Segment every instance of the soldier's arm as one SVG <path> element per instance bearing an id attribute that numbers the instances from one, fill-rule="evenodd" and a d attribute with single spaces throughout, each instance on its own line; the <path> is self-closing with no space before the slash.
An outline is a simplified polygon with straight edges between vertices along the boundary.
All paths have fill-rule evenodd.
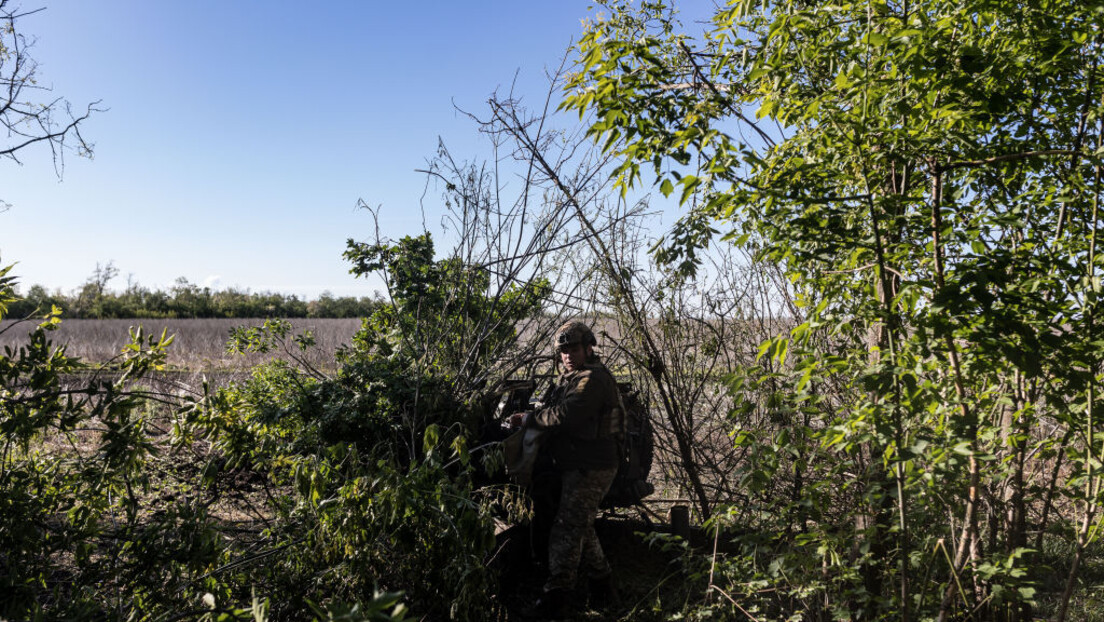
<path id="1" fill-rule="evenodd" d="M 527 425 L 540 429 L 551 428 L 571 423 L 571 419 L 578 417 L 590 412 L 596 412 L 601 408 L 604 395 L 601 386 L 601 382 L 595 380 L 588 374 L 583 374 L 558 404 L 539 410 L 527 419 Z"/>

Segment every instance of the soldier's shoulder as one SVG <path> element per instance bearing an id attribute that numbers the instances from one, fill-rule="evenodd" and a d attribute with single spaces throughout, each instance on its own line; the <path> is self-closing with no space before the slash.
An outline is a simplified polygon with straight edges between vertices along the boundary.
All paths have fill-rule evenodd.
<path id="1" fill-rule="evenodd" d="M 611 382 L 615 382 L 612 373 L 605 365 L 600 362 L 596 363 L 587 363 L 581 372 L 584 373 L 589 377 L 597 379 L 600 378 L 605 381 Z"/>

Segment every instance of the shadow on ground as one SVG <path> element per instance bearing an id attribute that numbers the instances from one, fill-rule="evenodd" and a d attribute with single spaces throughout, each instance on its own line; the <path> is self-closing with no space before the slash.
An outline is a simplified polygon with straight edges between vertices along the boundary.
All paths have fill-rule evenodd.
<path id="1" fill-rule="evenodd" d="M 614 580 L 619 594 L 615 605 L 604 610 L 597 610 L 589 607 L 586 580 L 581 580 L 573 593 L 568 613 L 559 620 L 597 621 L 602 620 L 639 620 L 666 619 L 663 603 L 670 607 L 672 598 L 685 598 L 688 588 L 679 553 L 654 541 L 650 535 L 660 533 L 658 526 L 642 521 L 619 516 L 605 516 L 596 521 L 595 527 L 614 572 Z M 500 619 L 509 622 L 538 619 L 526 616 L 527 611 L 536 600 L 547 577 L 546 555 L 538 536 L 534 539 L 528 524 L 511 527 L 498 535 L 499 550 L 492 562 L 500 574 L 498 599 L 505 613 Z"/>

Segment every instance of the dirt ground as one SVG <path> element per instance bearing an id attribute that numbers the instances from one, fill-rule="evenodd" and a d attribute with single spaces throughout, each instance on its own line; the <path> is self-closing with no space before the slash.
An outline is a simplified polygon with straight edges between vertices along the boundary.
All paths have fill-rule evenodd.
<path id="1" fill-rule="evenodd" d="M 664 551 L 662 545 L 654 537 L 668 532 L 666 525 L 649 522 L 642 515 L 610 514 L 599 518 L 594 525 L 613 569 L 618 598 L 615 605 L 601 612 L 587 605 L 587 584 L 583 579 L 573 592 L 567 616 L 557 619 L 586 621 L 666 619 L 655 608 L 658 602 L 674 598 L 691 588 L 689 578 L 683 570 L 678 552 Z M 528 525 L 519 525 L 503 531 L 498 537 L 499 550 L 493 563 L 498 567 L 500 579 L 498 599 L 505 611 L 501 619 L 508 622 L 534 619 L 525 615 L 537 598 L 547 577 L 546 555 L 532 549 Z"/>

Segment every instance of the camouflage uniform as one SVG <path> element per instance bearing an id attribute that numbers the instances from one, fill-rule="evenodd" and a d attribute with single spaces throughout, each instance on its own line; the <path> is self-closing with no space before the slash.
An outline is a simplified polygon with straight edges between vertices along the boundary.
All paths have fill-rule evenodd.
<path id="1" fill-rule="evenodd" d="M 609 489 L 618 470 L 614 467 L 600 470 L 571 470 L 563 473 L 563 485 L 559 507 L 553 525 L 549 543 L 549 564 L 550 576 L 544 587 L 546 592 L 556 589 L 573 589 L 580 569 L 591 579 L 600 579 L 610 576 L 611 569 L 605 557 L 594 528 L 594 518 L 601 500 Z"/>
<path id="2" fill-rule="evenodd" d="M 593 524 L 600 502 L 609 489 L 616 475 L 618 463 L 618 437 L 623 427 L 623 410 L 616 382 L 604 366 L 592 357 L 583 368 L 563 375 L 547 406 L 527 419 L 526 426 L 552 431 L 546 447 L 556 468 L 562 475 L 562 491 L 549 542 L 549 578 L 543 591 L 570 590 L 574 586 L 580 566 L 590 579 L 601 579 L 610 575 L 611 570 L 600 545 Z"/>

